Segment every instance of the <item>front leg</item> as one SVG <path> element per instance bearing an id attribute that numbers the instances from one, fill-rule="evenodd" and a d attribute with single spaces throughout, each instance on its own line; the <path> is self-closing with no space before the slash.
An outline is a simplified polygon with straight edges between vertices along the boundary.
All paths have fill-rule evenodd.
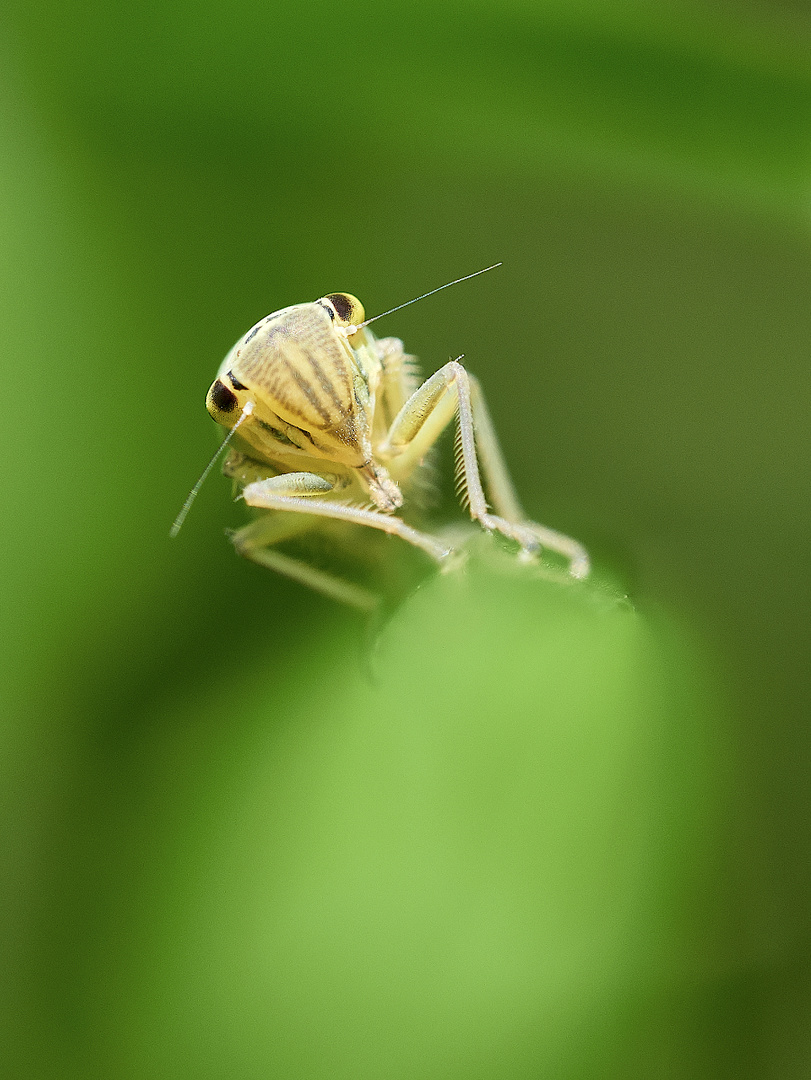
<path id="1" fill-rule="evenodd" d="M 319 497 L 336 490 L 336 482 L 313 473 L 286 473 L 249 484 L 243 490 L 245 501 L 255 507 L 323 517 L 371 527 L 396 536 L 421 549 L 437 562 L 443 563 L 451 553 L 451 549 L 433 537 L 409 526 L 398 517 Z"/>
<path id="2" fill-rule="evenodd" d="M 460 474 L 471 517 L 490 531 L 497 531 L 519 543 L 524 553 L 529 557 L 543 545 L 567 557 L 570 562 L 570 573 L 577 578 L 585 577 L 589 570 L 588 554 L 580 544 L 568 537 L 525 519 L 505 466 L 498 442 L 478 385 L 457 360 L 447 364 L 420 386 L 402 408 L 392 424 L 383 451 L 395 461 L 402 460 L 406 469 L 416 466 L 456 413 L 459 421 Z M 491 499 L 498 514 L 490 514 L 479 469 L 480 459 Z"/>

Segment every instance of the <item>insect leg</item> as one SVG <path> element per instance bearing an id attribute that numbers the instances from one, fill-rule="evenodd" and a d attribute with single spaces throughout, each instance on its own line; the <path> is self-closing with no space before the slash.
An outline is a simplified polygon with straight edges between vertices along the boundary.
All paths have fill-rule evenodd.
<path id="1" fill-rule="evenodd" d="M 475 377 L 468 374 L 470 385 L 470 400 L 476 447 L 485 478 L 487 490 L 494 507 L 500 515 L 510 521 L 519 522 L 534 533 L 542 546 L 557 552 L 570 560 L 570 573 L 577 578 L 584 578 L 589 574 L 590 564 L 587 551 L 579 542 L 557 531 L 527 519 L 522 509 L 510 478 L 479 382 Z"/>
<path id="2" fill-rule="evenodd" d="M 346 504 L 342 502 L 310 497 L 327 493 L 333 487 L 328 481 L 314 474 L 304 473 L 293 473 L 280 475 L 246 485 L 243 494 L 246 502 L 251 506 L 317 516 L 368 526 L 399 537 L 424 551 L 437 562 L 443 562 L 452 550 L 433 537 L 409 526 L 398 517 Z"/>
<path id="3" fill-rule="evenodd" d="M 464 493 L 472 518 L 491 531 L 497 531 L 519 543 L 524 553 L 531 554 L 544 545 L 569 558 L 572 576 L 585 577 L 589 567 L 587 553 L 576 541 L 525 519 L 507 472 L 495 433 L 478 386 L 458 361 L 452 361 L 440 369 L 418 388 L 394 420 L 382 452 L 397 461 L 400 454 L 415 462 L 425 454 L 454 416 L 458 414 L 461 475 Z M 497 514 L 491 514 L 485 496 L 479 468 L 480 459 L 489 494 Z"/>
<path id="4" fill-rule="evenodd" d="M 380 599 L 377 595 L 359 585 L 342 579 L 278 551 L 266 547 L 252 548 L 244 547 L 236 544 L 238 552 L 256 563 L 298 582 L 338 602 L 366 611 L 372 611 L 378 606 Z"/>
<path id="5" fill-rule="evenodd" d="M 256 563 L 299 582 L 339 602 L 367 611 L 373 610 L 379 604 L 379 598 L 368 590 L 278 551 L 271 550 L 271 545 L 287 540 L 306 531 L 311 525 L 310 519 L 304 515 L 268 513 L 261 516 L 247 525 L 231 534 L 231 538 L 238 553 Z"/>

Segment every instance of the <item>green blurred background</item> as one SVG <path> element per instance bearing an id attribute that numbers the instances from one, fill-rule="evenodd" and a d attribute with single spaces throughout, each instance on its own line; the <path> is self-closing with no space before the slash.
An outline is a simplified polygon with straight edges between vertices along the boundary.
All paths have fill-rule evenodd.
<path id="1" fill-rule="evenodd" d="M 488 0 L 330 4 L 10 3 L 0 79 L 3 343 L 11 412 L 4 425 L 3 772 L 9 1077 L 803 1077 L 810 1074 L 811 934 L 808 693 L 811 97 L 811 17 L 803 5 L 762 0 Z M 242 520 L 223 480 L 211 478 L 178 540 L 167 529 L 213 446 L 202 399 L 224 352 L 263 313 L 340 289 L 358 294 L 371 315 L 499 259 L 504 267 L 381 322 L 432 370 L 461 352 L 482 381 L 517 485 L 530 515 L 587 543 L 602 579 L 619 579 L 637 609 L 488 571 L 428 585 L 373 645 L 355 615 L 237 559 L 221 533 Z"/>

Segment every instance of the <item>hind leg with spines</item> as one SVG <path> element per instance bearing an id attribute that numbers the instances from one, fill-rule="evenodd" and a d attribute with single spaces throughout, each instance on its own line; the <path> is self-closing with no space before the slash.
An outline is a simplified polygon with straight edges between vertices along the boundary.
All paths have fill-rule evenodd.
<path id="1" fill-rule="evenodd" d="M 461 475 L 464 496 L 469 506 L 471 517 L 489 531 L 497 531 L 519 543 L 524 557 L 532 557 L 543 545 L 569 559 L 571 575 L 579 578 L 587 576 L 589 568 L 587 552 L 577 541 L 526 519 L 509 476 L 479 385 L 458 360 L 449 362 L 422 384 L 402 407 L 392 424 L 382 452 L 405 468 L 415 467 L 454 417 L 458 415 Z M 491 502 L 497 513 L 491 513 L 484 493 L 479 462 L 486 481 Z"/>

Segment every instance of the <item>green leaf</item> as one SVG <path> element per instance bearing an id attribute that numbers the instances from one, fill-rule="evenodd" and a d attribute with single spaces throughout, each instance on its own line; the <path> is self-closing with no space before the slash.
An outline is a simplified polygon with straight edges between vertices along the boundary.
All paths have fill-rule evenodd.
<path id="1" fill-rule="evenodd" d="M 295 664 L 277 664 L 274 649 L 259 643 L 224 691 L 215 685 L 159 711 L 129 763 L 129 797 L 142 807 L 136 818 L 115 814 L 94 858 L 106 865 L 98 922 L 87 927 L 82 1022 L 113 1051 L 113 1076 L 124 1061 L 140 1077 L 461 1078 L 554 1075 L 645 1076 L 635 1062 L 640 1039 L 657 1054 L 671 1054 L 658 1029 L 664 1012 L 687 1043 L 695 1035 L 679 1011 L 703 982 L 714 982 L 717 959 L 693 910 L 697 875 L 706 887 L 717 830 L 716 762 L 704 728 L 713 706 L 689 647 L 668 625 L 635 612 L 611 586 L 550 579 L 490 550 L 483 544 L 467 572 L 435 577 L 404 604 L 380 634 L 366 667 L 346 636 L 316 625 Z"/>

